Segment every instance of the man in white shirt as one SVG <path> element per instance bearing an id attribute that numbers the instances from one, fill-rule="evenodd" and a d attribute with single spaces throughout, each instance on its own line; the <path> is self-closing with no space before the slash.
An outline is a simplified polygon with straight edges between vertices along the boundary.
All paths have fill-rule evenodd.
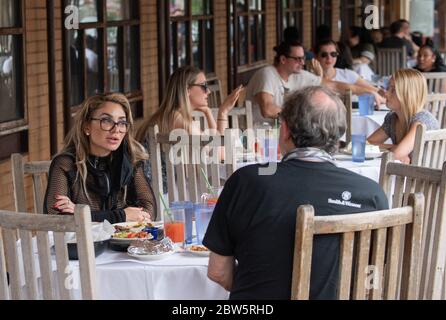
<path id="1" fill-rule="evenodd" d="M 253 106 L 253 116 L 254 124 L 262 124 L 266 122 L 272 125 L 281 111 L 286 95 L 295 91 L 306 87 L 323 85 L 337 92 L 342 93 L 352 89 L 355 85 L 345 83 L 324 78 L 318 75 L 323 75 L 323 71 L 322 67 L 318 61 L 314 59 L 311 62 L 310 67 L 315 74 L 302 70 L 305 63 L 304 47 L 298 42 L 282 42 L 279 46 L 275 47 L 276 55 L 274 65 L 263 68 L 255 73 L 248 85 L 246 91 L 246 99 L 252 102 Z M 379 106 L 384 98 L 379 98 L 377 102 Z"/>
<path id="2" fill-rule="evenodd" d="M 300 43 L 296 42 L 284 42 L 274 48 L 276 55 L 274 65 L 263 68 L 255 73 L 248 85 L 246 91 L 247 99 L 253 103 L 253 116 L 255 124 L 263 123 L 267 122 L 273 124 L 278 115 L 281 111 L 285 96 L 293 91 L 310 86 L 316 86 L 321 84 L 322 78 L 303 70 L 305 63 L 305 56 L 304 49 Z"/>

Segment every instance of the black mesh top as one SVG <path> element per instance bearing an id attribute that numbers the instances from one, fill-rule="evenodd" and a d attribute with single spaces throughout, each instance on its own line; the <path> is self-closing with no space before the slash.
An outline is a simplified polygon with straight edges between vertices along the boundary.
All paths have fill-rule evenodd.
<path id="1" fill-rule="evenodd" d="M 111 157 L 102 158 L 90 156 L 87 163 L 88 174 L 86 184 L 88 192 L 88 198 L 83 190 L 80 176 L 76 179 L 77 170 L 74 157 L 69 154 L 63 154 L 55 158 L 52 162 L 49 174 L 48 185 L 45 200 L 45 212 L 49 214 L 60 214 L 59 210 L 52 208 L 56 202 L 55 196 L 67 196 L 74 204 L 82 204 L 90 206 L 92 214 L 92 221 L 97 222 L 101 222 L 107 220 L 111 223 L 126 222 L 126 217 L 124 209 L 128 207 L 140 207 L 145 209 L 145 211 L 151 214 L 152 219 L 156 219 L 156 205 L 153 191 L 144 174 L 144 165 L 141 161 L 134 169 L 128 162 L 127 169 L 120 164 L 116 167 L 111 160 Z"/>

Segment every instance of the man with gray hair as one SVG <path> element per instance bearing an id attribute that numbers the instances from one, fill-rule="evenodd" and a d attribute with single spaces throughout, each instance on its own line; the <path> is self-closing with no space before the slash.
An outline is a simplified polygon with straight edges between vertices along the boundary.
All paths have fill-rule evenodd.
<path id="1" fill-rule="evenodd" d="M 388 209 L 388 203 L 385 195 L 379 185 L 367 178 L 336 166 L 331 154 L 337 150 L 338 142 L 346 130 L 345 107 L 338 97 L 328 89 L 321 87 L 309 87 L 292 94 L 286 101 L 281 115 L 280 146 L 284 159 L 277 166 L 276 174 L 269 176 L 258 175 L 264 165 L 254 165 L 240 169 L 229 178 L 217 204 L 203 242 L 211 251 L 208 269 L 208 277 L 231 292 L 230 299 L 237 300 L 290 299 L 296 219 L 297 208 L 301 205 L 312 204 L 317 215 L 327 215 L 346 214 Z M 310 299 L 336 299 L 339 258 L 339 237 L 330 235 L 316 238 L 314 244 L 310 294 Z"/>

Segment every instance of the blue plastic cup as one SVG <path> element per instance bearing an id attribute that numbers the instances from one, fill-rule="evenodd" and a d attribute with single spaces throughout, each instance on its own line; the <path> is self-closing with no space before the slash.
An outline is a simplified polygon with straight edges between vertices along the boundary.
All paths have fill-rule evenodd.
<path id="1" fill-rule="evenodd" d="M 174 202 L 170 204 L 170 208 L 173 209 L 184 209 L 185 215 L 185 243 L 188 244 L 192 244 L 193 242 L 193 221 L 195 212 L 194 211 L 194 204 L 191 202 L 185 201 L 187 202 Z"/>
<path id="2" fill-rule="evenodd" d="M 359 110 L 360 116 L 363 116 L 372 115 L 374 111 L 374 96 L 370 94 L 366 94 L 358 97 Z"/>
<path id="3" fill-rule="evenodd" d="M 365 160 L 365 156 L 366 136 L 364 135 L 352 135 L 352 158 L 353 162 L 364 162 Z"/>
<path id="4" fill-rule="evenodd" d="M 197 236 L 197 241 L 199 245 L 201 245 L 205 235 L 215 207 L 215 205 L 201 204 L 197 204 L 195 207 L 196 226 Z"/>

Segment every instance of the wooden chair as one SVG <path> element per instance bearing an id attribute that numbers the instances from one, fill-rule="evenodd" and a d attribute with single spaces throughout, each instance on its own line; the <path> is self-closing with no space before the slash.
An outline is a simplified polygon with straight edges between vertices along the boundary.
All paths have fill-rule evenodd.
<path id="1" fill-rule="evenodd" d="M 446 51 L 444 50 L 438 50 L 438 52 L 444 63 L 446 60 Z"/>
<path id="2" fill-rule="evenodd" d="M 430 94 L 429 96 L 428 94 L 427 102 L 425 106 L 425 109 L 429 111 L 439 122 L 441 126 L 441 128 L 446 129 L 446 94 Z"/>
<path id="3" fill-rule="evenodd" d="M 229 129 L 240 129 L 245 135 L 247 139 L 246 143 L 248 152 L 252 152 L 254 149 L 255 138 L 253 121 L 252 105 L 251 101 L 245 101 L 244 107 L 237 107 L 231 110 L 228 115 Z M 209 127 L 204 114 L 200 112 L 194 111 L 192 114 L 193 120 L 199 122 L 200 129 L 204 132 Z M 211 109 L 214 117 L 214 119 L 218 120 L 218 109 Z"/>
<path id="4" fill-rule="evenodd" d="M 430 131 L 427 131 L 425 125 L 421 125 L 417 127 L 416 140 L 415 138 L 414 150 L 412 156 L 412 164 L 418 166 L 427 167 L 435 169 L 442 169 L 443 165 L 446 160 L 446 129 Z"/>
<path id="5" fill-rule="evenodd" d="M 91 214 L 88 206 L 77 206 L 73 216 L 59 216 L 0 211 L 0 300 L 10 299 L 17 300 L 24 299 L 35 300 L 42 298 L 46 300 L 60 299 L 65 300 L 72 298 L 70 285 L 76 287 L 70 280 L 69 265 L 67 247 L 64 236 L 66 232 L 76 232 L 78 251 L 82 299 L 96 299 L 95 258 L 91 225 Z M 53 264 L 51 256 L 50 240 L 48 232 L 54 232 L 55 257 L 57 270 L 57 280 L 54 276 Z M 35 254 L 33 232 L 37 233 L 36 239 L 38 255 Z M 35 269 L 38 262 L 38 270 Z"/>
<path id="6" fill-rule="evenodd" d="M 221 81 L 217 79 L 213 79 L 215 80 L 209 80 L 208 85 L 210 92 L 208 99 L 209 107 L 212 108 L 219 108 L 223 101 Z"/>
<path id="7" fill-rule="evenodd" d="M 25 162 L 21 154 L 13 154 L 11 157 L 11 161 L 13 182 L 13 186 L 15 206 L 16 211 L 21 212 L 25 212 L 29 211 L 27 207 L 25 185 L 25 178 L 27 174 L 32 176 L 33 189 L 34 209 L 32 212 L 43 213 L 43 209 L 44 200 L 47 184 L 48 174 L 51 163 L 51 161 Z"/>
<path id="8" fill-rule="evenodd" d="M 402 284 L 400 292 L 402 299 L 416 299 L 419 280 L 419 260 L 421 240 L 422 216 L 424 199 L 422 194 L 411 195 L 410 206 L 397 209 L 356 214 L 327 216 L 315 216 L 313 207 L 308 205 L 299 207 L 297 214 L 292 285 L 292 299 L 301 300 L 309 300 L 313 243 L 314 237 L 320 235 L 339 234 L 341 239 L 339 269 L 338 300 L 366 300 L 397 299 L 399 295 L 397 288 L 397 281 L 400 277 Z M 374 266 L 373 288 L 368 288 L 369 280 L 368 267 Z M 399 255 L 401 246 L 404 250 L 404 255 Z M 402 232 L 405 228 L 405 238 L 402 240 Z M 402 263 L 400 269 L 400 259 Z"/>
<path id="9" fill-rule="evenodd" d="M 392 74 L 397 70 L 406 68 L 407 55 L 405 46 L 401 48 L 377 48 L 377 55 L 376 59 L 377 65 L 377 74 L 383 76 L 387 76 Z"/>
<path id="10" fill-rule="evenodd" d="M 382 161 L 380 183 L 387 196 L 392 207 L 396 208 L 408 205 L 409 195 L 414 192 L 420 192 L 424 194 L 425 202 L 425 207 L 423 215 L 423 222 L 421 256 L 421 272 L 419 296 L 420 299 L 445 299 L 446 289 L 444 281 L 446 261 L 446 235 L 444 231 L 446 227 L 446 163 L 441 170 L 421 167 L 392 162 L 391 154 L 385 154 Z"/>
<path id="11" fill-rule="evenodd" d="M 352 108 L 353 110 L 352 103 L 352 91 L 348 90 L 341 98 L 346 108 L 346 120 L 347 124 L 346 133 L 346 139 L 345 141 L 347 146 L 351 141 L 352 131 Z"/>
<path id="12" fill-rule="evenodd" d="M 429 94 L 435 94 L 446 93 L 446 72 L 434 72 L 430 73 L 423 73 L 427 81 L 428 91 Z"/>
<path id="13" fill-rule="evenodd" d="M 149 128 L 149 143 L 151 158 L 152 180 L 152 187 L 156 195 L 157 201 L 157 206 L 159 211 L 157 216 L 161 218 L 163 205 L 160 198 L 163 193 L 162 160 L 164 157 L 167 174 L 167 184 L 168 198 L 170 202 L 183 201 L 191 201 L 195 203 L 199 202 L 202 194 L 209 191 L 207 183 L 208 181 L 214 189 L 221 187 L 220 167 L 223 165 L 220 161 L 220 157 L 222 150 L 220 147 L 224 147 L 227 177 L 235 171 L 236 165 L 235 153 L 232 147 L 233 143 L 232 130 L 227 130 L 225 136 L 186 136 L 178 137 L 160 134 L 157 126 Z M 204 154 L 209 154 L 210 158 L 205 161 Z"/>

